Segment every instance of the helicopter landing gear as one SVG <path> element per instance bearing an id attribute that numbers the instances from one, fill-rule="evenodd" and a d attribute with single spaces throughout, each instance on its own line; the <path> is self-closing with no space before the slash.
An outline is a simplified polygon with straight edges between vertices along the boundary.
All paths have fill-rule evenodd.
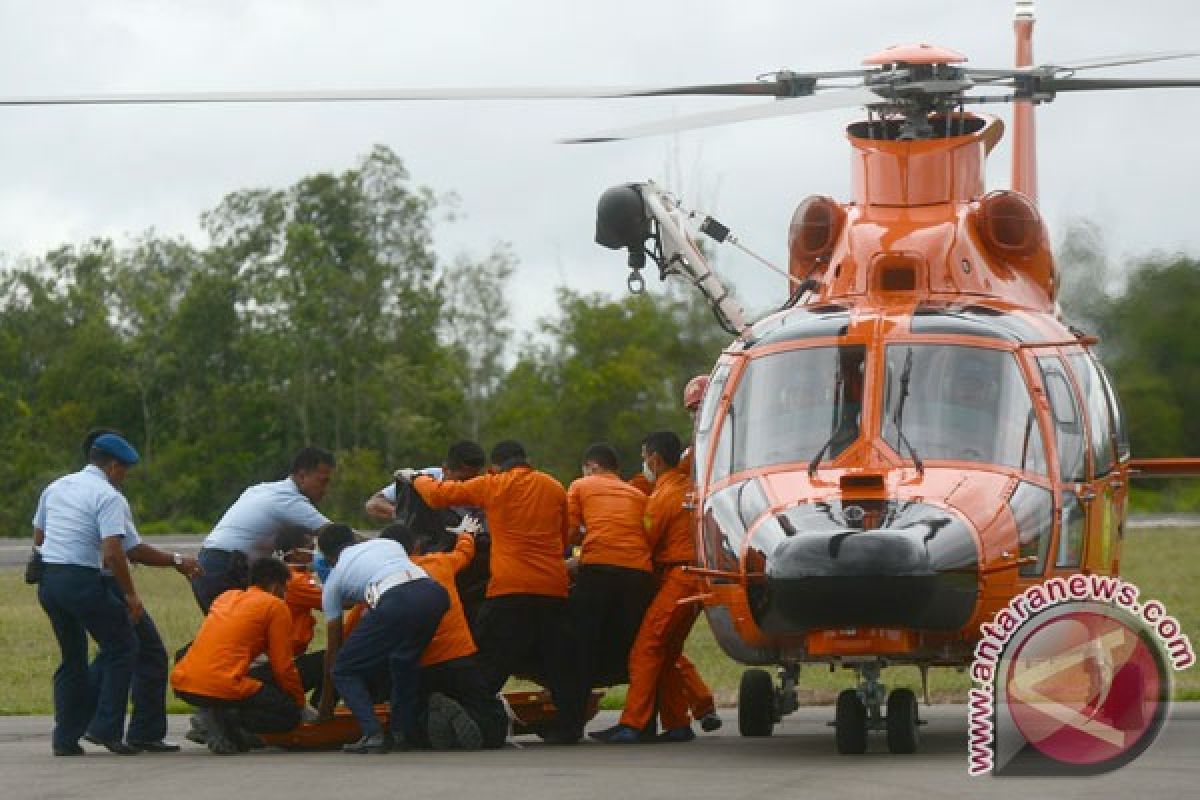
<path id="1" fill-rule="evenodd" d="M 845 689 L 838 695 L 833 725 L 837 749 L 840 754 L 861 754 L 866 751 L 868 731 L 885 731 L 889 751 L 898 754 L 915 753 L 919 743 L 919 726 L 925 723 L 919 719 L 917 697 L 911 689 L 897 688 L 888 693 L 885 685 L 879 680 L 882 664 L 872 663 L 858 666 L 859 684 L 857 689 Z M 883 712 L 886 706 L 886 717 Z"/>
<path id="2" fill-rule="evenodd" d="M 921 722 L 918 717 L 918 705 L 915 693 L 906 687 L 892 690 L 887 699 L 886 735 L 889 752 L 899 754 L 910 754 L 916 752 L 919 742 L 919 726 Z"/>
<path id="3" fill-rule="evenodd" d="M 767 737 L 772 734 L 774 726 L 781 721 L 782 717 L 798 709 L 796 686 L 799 673 L 799 665 L 791 664 L 780 667 L 779 674 L 780 686 L 776 688 L 769 672 L 762 669 L 750 669 L 743 673 L 739 689 L 738 712 L 739 734 L 745 737 Z"/>

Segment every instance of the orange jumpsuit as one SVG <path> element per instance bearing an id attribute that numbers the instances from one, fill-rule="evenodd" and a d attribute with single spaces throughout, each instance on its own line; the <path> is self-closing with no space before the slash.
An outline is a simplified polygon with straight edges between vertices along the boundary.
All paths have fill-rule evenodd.
<path id="1" fill-rule="evenodd" d="M 475 552 L 475 543 L 472 535 L 460 534 L 453 552 L 445 553 L 431 553 L 415 557 L 413 562 L 422 568 L 447 591 L 451 605 L 444 615 L 432 639 L 422 654 L 419 665 L 426 667 L 473 655 L 477 652 L 456 586 L 456 577 L 473 559 Z"/>
<path id="2" fill-rule="evenodd" d="M 428 476 L 417 476 L 412 484 L 427 504 L 434 508 L 462 505 L 477 506 L 485 511 L 492 540 L 491 575 L 486 596 L 490 598 L 513 594 L 524 594 L 563 598 L 567 597 L 568 579 L 564 556 L 568 543 L 565 489 L 551 476 L 523 464 L 499 473 L 483 475 L 467 481 L 438 481 Z"/>
<path id="3" fill-rule="evenodd" d="M 305 652 L 314 637 L 316 621 L 313 612 L 321 609 L 322 588 L 309 572 L 302 569 L 292 568 L 292 575 L 287 584 L 284 599 L 292 619 L 293 653 L 298 656 Z"/>
<path id="4" fill-rule="evenodd" d="M 630 685 L 620 723 L 640 730 L 646 726 L 654 715 L 656 697 L 663 728 L 669 730 L 689 725 L 689 704 L 684 669 L 679 665 L 684 644 L 698 613 L 697 603 L 681 607 L 678 601 L 699 594 L 702 589 L 700 581 L 684 572 L 682 567 L 695 562 L 695 545 L 692 528 L 692 515 L 683 505 L 691 488 L 689 475 L 677 467 L 659 476 L 647 504 L 645 523 L 648 536 L 654 547 L 654 563 L 660 579 L 660 587 L 646 614 L 630 655 Z"/>
<path id="5" fill-rule="evenodd" d="M 262 687 L 262 683 L 248 675 L 251 663 L 261 652 L 267 654 L 273 675 L 281 690 L 303 707 L 305 701 L 300 677 L 293 662 L 292 619 L 284 600 L 257 587 L 244 590 L 230 590 L 221 594 L 213 603 L 185 657 L 177 663 L 170 676 L 171 686 L 177 691 L 224 700 L 240 700 L 252 696 Z"/>
<path id="6" fill-rule="evenodd" d="M 716 710 L 715 699 L 710 689 L 686 654 L 681 653 L 676 664 L 692 716 L 697 719 Z M 693 470 L 693 449 L 689 446 L 681 456 L 677 470 L 689 476 L 689 481 Z M 649 495 L 655 487 L 639 472 L 627 482 Z"/>

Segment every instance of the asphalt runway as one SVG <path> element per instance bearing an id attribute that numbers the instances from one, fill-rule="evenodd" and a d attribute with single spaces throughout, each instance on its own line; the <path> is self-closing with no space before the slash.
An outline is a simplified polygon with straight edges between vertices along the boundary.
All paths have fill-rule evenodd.
<path id="1" fill-rule="evenodd" d="M 54 758 L 50 753 L 48 717 L 0 717 L 0 798 L 69 798 L 139 800 L 255 800 L 469 798 L 540 800 L 611 798 L 617 800 L 779 798 L 934 798 L 997 797 L 1036 800 L 1043 798 L 1194 798 L 1200 785 L 1200 703 L 1177 704 L 1165 730 L 1147 753 L 1126 768 L 1094 778 L 1023 779 L 971 778 L 966 773 L 966 711 L 964 706 L 937 706 L 921 710 L 930 723 L 923 728 L 921 752 L 910 757 L 888 754 L 881 736 L 873 736 L 867 755 L 841 757 L 834 752 L 829 709 L 806 708 L 788 717 L 770 739 L 743 739 L 736 733 L 736 709 L 722 709 L 726 727 L 692 743 L 612 746 L 591 742 L 568 748 L 548 746 L 524 736 L 520 748 L 474 753 L 398 753 L 370 756 L 273 750 L 222 758 L 186 741 L 180 754 L 119 757 L 85 744 L 89 754 L 81 758 Z M 595 729 L 616 721 L 614 712 L 603 712 L 590 726 Z M 186 727 L 186 717 L 171 717 L 174 738 Z"/>

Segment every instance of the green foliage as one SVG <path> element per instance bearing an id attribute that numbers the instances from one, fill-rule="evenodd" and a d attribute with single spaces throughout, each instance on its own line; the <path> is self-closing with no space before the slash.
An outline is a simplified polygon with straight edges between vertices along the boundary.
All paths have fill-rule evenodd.
<path id="1" fill-rule="evenodd" d="M 430 229 L 433 194 L 412 184 L 398 156 L 378 147 L 347 173 L 310 175 L 285 190 L 249 190 L 232 193 L 202 219 L 213 243 L 205 250 L 148 234 L 124 250 L 103 239 L 50 252 L 45 257 L 0 274 L 0 429 L 7 455 L 0 465 L 0 486 L 10 500 L 0 511 L 0 530 L 25 536 L 38 492 L 52 477 L 80 467 L 79 443 L 86 429 L 100 424 L 121 429 L 143 453 L 143 465 L 132 472 L 127 490 L 142 526 L 201 530 L 211 524 L 249 483 L 281 477 L 294 451 L 308 442 L 334 449 L 345 462 L 328 507 L 336 515 L 357 521 L 364 498 L 350 494 L 379 488 L 388 465 L 440 452 L 459 431 L 448 429 L 463 411 L 463 383 L 455 373 L 456 351 L 438 339 L 443 302 Z"/>
<path id="2" fill-rule="evenodd" d="M 542 322 L 543 340 L 527 343 L 516 364 L 499 388 L 491 422 L 492 437 L 522 439 L 534 461 L 566 482 L 578 476 L 581 453 L 592 442 L 607 441 L 618 449 L 626 473 L 638 470 L 640 440 L 651 431 L 671 428 L 687 439 L 692 424 L 682 406 L 682 389 L 693 375 L 709 372 L 715 359 L 728 339 L 713 323 L 706 306 L 671 291 L 663 295 L 628 295 L 618 300 L 559 289 L 559 317 Z"/>
<path id="3" fill-rule="evenodd" d="M 1129 262 L 1119 277 L 1106 252 L 1101 231 L 1091 223 L 1077 222 L 1069 227 L 1057 253 L 1062 284 L 1059 300 L 1068 319 L 1101 336 L 1098 352 L 1110 373 L 1122 405 L 1135 458 L 1200 455 L 1200 417 L 1193 411 L 1200 407 L 1200 340 L 1190 333 L 1200 328 L 1200 262 L 1188 256 L 1154 254 Z M 1200 510 L 1200 492 L 1195 481 L 1140 481 L 1131 497 L 1134 509 L 1146 511 Z"/>

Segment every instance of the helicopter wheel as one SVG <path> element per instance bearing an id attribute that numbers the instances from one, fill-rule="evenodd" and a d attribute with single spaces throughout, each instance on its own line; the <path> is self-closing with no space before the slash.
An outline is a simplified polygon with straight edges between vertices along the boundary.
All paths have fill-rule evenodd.
<path id="1" fill-rule="evenodd" d="M 910 754 L 916 752 L 919 742 L 919 733 L 918 702 L 915 694 L 911 689 L 899 688 L 891 691 L 887 701 L 886 734 L 889 751 L 896 754 Z"/>
<path id="2" fill-rule="evenodd" d="M 836 706 L 834 727 L 837 750 L 839 754 L 861 754 L 866 751 L 867 741 L 867 715 L 866 708 L 856 689 L 845 689 L 838 696 Z"/>
<path id="3" fill-rule="evenodd" d="M 743 673 L 739 688 L 738 711 L 738 725 L 740 735 L 744 737 L 770 737 L 776 720 L 775 697 L 775 689 L 771 675 L 764 669 L 750 669 Z"/>

